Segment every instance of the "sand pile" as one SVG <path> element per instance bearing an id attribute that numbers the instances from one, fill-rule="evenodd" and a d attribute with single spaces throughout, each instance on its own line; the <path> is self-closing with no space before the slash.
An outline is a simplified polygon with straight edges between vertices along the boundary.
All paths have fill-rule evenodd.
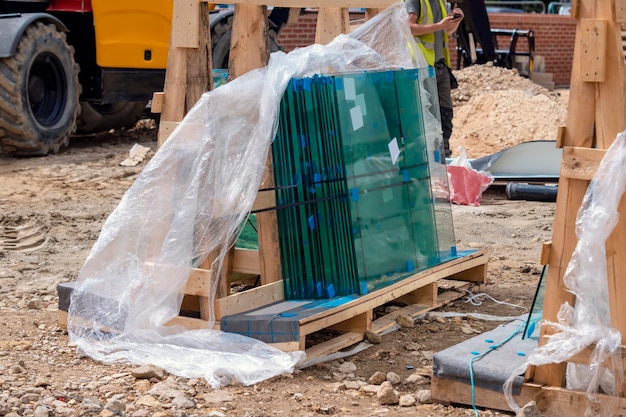
<path id="1" fill-rule="evenodd" d="M 558 127 L 565 124 L 567 111 L 568 90 L 550 91 L 519 75 L 516 71 L 485 64 L 472 66 L 454 72 L 460 87 L 452 91 L 454 110 L 454 128 L 451 140 L 451 147 L 456 157 L 458 148 L 462 147 L 466 150 L 468 157 L 473 158 L 491 154 L 523 142 L 535 140 L 555 140 Z"/>

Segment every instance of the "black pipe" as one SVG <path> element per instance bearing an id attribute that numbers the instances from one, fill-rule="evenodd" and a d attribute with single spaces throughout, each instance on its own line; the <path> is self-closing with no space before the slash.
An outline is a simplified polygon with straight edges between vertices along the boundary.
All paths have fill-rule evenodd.
<path id="1" fill-rule="evenodd" d="M 539 185 L 520 183 L 509 182 L 506 186 L 506 195 L 508 200 L 522 200 L 548 202 L 556 202 L 558 188 L 556 185 L 552 186 L 548 185 Z"/>

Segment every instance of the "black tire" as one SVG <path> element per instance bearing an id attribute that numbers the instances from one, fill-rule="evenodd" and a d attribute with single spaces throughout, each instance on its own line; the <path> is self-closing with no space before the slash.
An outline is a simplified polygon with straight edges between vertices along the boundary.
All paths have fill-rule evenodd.
<path id="1" fill-rule="evenodd" d="M 134 102 L 124 102 L 101 105 L 83 101 L 80 103 L 81 111 L 77 121 L 77 132 L 85 134 L 103 132 L 112 129 L 126 128 L 133 127 L 142 116 L 148 101 Z"/>
<path id="2" fill-rule="evenodd" d="M 232 15 L 216 24 L 211 34 L 212 44 L 212 65 L 214 69 L 226 69 L 229 65 L 229 60 L 230 46 L 232 34 L 232 25 L 233 17 Z M 283 49 L 276 41 L 277 35 L 274 29 L 270 29 L 269 34 L 269 42 L 270 52 L 275 52 Z"/>
<path id="3" fill-rule="evenodd" d="M 218 21 L 212 29 L 211 35 L 212 47 L 212 65 L 214 69 L 224 69 L 228 68 L 228 63 L 232 30 L 233 15 L 231 15 Z"/>
<path id="4" fill-rule="evenodd" d="M 18 44 L 15 54 L 11 57 L 0 59 L 0 151 L 22 155 L 44 155 L 57 152 L 69 143 L 69 136 L 76 130 L 76 118 L 79 112 L 79 102 L 80 88 L 78 78 L 78 67 L 74 60 L 74 49 L 67 44 L 65 34 L 58 31 L 55 25 L 36 22 L 26 29 Z"/>

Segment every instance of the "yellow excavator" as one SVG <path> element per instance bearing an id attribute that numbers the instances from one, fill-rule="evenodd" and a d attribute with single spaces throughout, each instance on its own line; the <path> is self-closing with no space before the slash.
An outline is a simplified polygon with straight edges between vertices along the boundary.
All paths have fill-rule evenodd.
<path id="1" fill-rule="evenodd" d="M 146 110 L 146 106 L 155 91 L 162 91 L 169 47 L 173 0 L 0 0 L 0 152 L 21 155 L 44 155 L 57 152 L 69 143 L 70 136 L 75 133 L 95 133 L 134 125 Z M 209 4 L 214 68 L 227 67 L 233 8 L 221 9 Z M 274 8 L 270 16 L 271 49 L 278 50 L 275 35 L 288 18 L 288 8 Z"/>

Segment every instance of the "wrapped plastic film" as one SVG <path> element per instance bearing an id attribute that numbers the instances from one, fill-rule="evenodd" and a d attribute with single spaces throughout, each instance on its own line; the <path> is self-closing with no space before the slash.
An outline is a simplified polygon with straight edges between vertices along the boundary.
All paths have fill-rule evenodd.
<path id="1" fill-rule="evenodd" d="M 615 414 L 619 403 L 617 397 L 622 390 L 623 376 L 621 349 L 621 334 L 611 327 L 606 251 L 605 244 L 616 225 L 619 217 L 618 207 L 626 188 L 626 173 L 623 168 L 626 163 L 626 132 L 621 132 L 609 148 L 587 190 L 577 215 L 576 228 L 578 242 L 563 278 L 565 285 L 576 297 L 574 307 L 566 303 L 562 305 L 557 316 L 558 323 L 544 322 L 544 325 L 553 326 L 556 332 L 547 343 L 539 347 L 529 356 L 528 361 L 513 372 L 503 388 L 509 405 L 517 414 L 520 410 L 512 395 L 512 384 L 515 376 L 522 374 L 529 365 L 542 365 L 565 362 L 574 355 L 593 344 L 594 348 L 589 365 L 576 365 L 568 363 L 566 378 L 568 388 L 586 391 L 588 400 L 586 415 L 610 416 Z M 600 400 L 597 394 L 600 389 L 613 397 L 615 401 Z"/>
<path id="2" fill-rule="evenodd" d="M 267 67 L 252 71 L 215 90 L 204 94 L 147 165 L 107 220 L 78 277 L 69 308 L 68 327 L 71 342 L 86 355 L 107 363 L 119 362 L 156 365 L 183 377 L 203 377 L 215 388 L 237 381 L 249 385 L 292 370 L 304 353 L 288 354 L 254 339 L 210 329 L 215 319 L 213 310 L 217 279 L 212 283 L 208 329 L 188 331 L 180 326 L 167 326 L 169 321 L 178 315 L 186 283 L 192 270 L 211 255 L 213 276 L 218 276 L 224 257 L 250 211 L 265 170 L 265 162 L 276 131 L 278 110 L 283 92 L 291 78 L 326 73 L 425 66 L 424 58 L 412 52 L 418 50 L 408 29 L 408 17 L 402 3 L 397 3 L 371 19 L 350 35 L 340 35 L 326 46 L 314 45 L 288 53 L 273 53 Z"/>

